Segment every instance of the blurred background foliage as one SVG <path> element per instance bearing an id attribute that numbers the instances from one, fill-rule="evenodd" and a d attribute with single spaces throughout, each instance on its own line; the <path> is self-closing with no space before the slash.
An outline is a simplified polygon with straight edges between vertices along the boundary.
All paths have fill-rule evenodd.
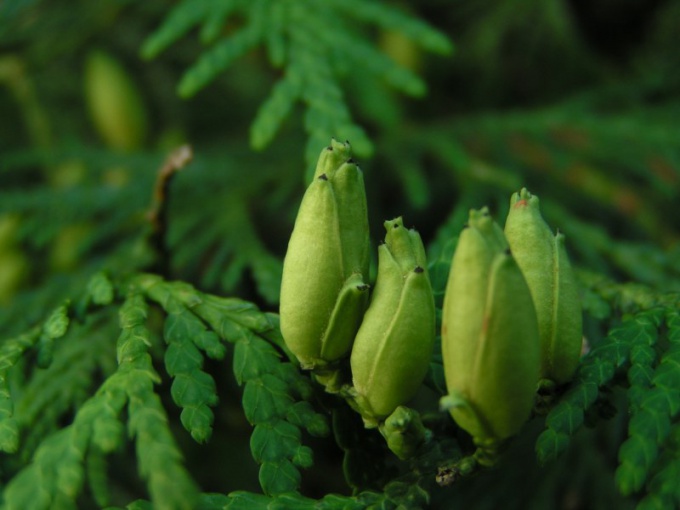
<path id="1" fill-rule="evenodd" d="M 399 215 L 421 232 L 434 257 L 465 222 L 468 209 L 488 204 L 496 218 L 504 218 L 510 194 L 524 185 L 540 197 L 547 222 L 565 232 L 572 261 L 587 276 L 646 285 L 657 293 L 680 291 L 680 0 L 481 0 L 473 3 L 444 1 L 276 0 L 237 1 L 3 0 L 0 7 L 0 338 L 20 333 L 85 284 L 101 268 L 118 274 L 149 269 L 149 255 L 143 244 L 156 174 L 171 149 L 190 143 L 195 159 L 170 183 L 165 276 L 186 281 L 208 293 L 245 298 L 266 310 L 276 311 L 282 260 L 297 208 L 316 156 L 332 136 L 349 140 L 365 174 L 374 242 L 381 238 L 382 221 Z M 609 508 L 613 500 L 611 476 L 615 455 L 604 440 L 600 456 L 582 468 L 586 449 L 547 471 L 527 470 L 523 486 L 541 484 L 542 489 L 513 508 Z M 233 451 L 219 442 L 206 462 L 196 446 L 181 444 L 204 490 L 257 489 L 253 470 L 225 467 L 217 452 Z M 465 507 L 494 508 L 503 493 L 486 490 L 480 480 L 445 497 Z M 313 495 L 344 490 L 332 452 L 308 482 Z M 231 415 L 239 403 L 226 402 L 221 419 L 246 438 L 249 427 Z M 105 335 L 111 320 L 85 324 L 83 336 Z M 134 493 L 139 482 L 121 475 L 121 494 Z M 603 440 L 588 431 L 578 440 L 586 444 Z M 620 421 L 609 424 L 615 436 L 625 428 Z M 519 481 L 505 479 L 504 486 L 516 491 Z M 96 370 L 111 371 L 103 357 Z"/>

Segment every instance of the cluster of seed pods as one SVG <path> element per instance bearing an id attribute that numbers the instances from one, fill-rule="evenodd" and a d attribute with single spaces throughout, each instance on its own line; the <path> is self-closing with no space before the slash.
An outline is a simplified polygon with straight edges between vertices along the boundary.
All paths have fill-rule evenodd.
<path id="1" fill-rule="evenodd" d="M 461 234 L 453 258 L 443 306 L 442 349 L 448 395 L 442 402 L 459 426 L 469 432 L 479 445 L 494 445 L 517 433 L 531 413 L 539 380 L 544 379 L 559 385 L 570 381 L 578 363 L 582 340 L 581 310 L 575 277 L 567 258 L 562 234 L 553 235 L 540 213 L 538 198 L 523 189 L 512 196 L 504 233 L 491 218 L 486 208 L 470 212 L 469 222 Z"/>
<path id="2" fill-rule="evenodd" d="M 302 367 L 323 375 L 342 364 L 350 354 L 352 404 L 361 414 L 367 426 L 375 427 L 398 407 L 412 398 L 426 374 L 432 354 L 435 335 L 435 309 L 423 244 L 417 232 L 405 228 L 401 218 L 385 222 L 386 233 L 385 242 L 379 248 L 378 276 L 370 301 L 367 280 L 370 244 L 365 192 L 361 170 L 352 159 L 349 144 L 334 141 L 321 153 L 314 177 L 303 198 L 284 262 L 280 306 L 281 331 L 288 347 L 298 359 Z"/>
<path id="3" fill-rule="evenodd" d="M 350 144 L 333 141 L 321 153 L 313 179 L 302 200 L 284 263 L 280 305 L 280 324 L 285 343 L 303 367 L 321 375 L 349 366 L 351 374 L 351 403 L 369 427 L 379 426 L 387 417 L 413 397 L 428 371 L 435 338 L 435 308 L 423 244 L 417 231 L 405 228 L 401 217 L 385 222 L 385 242 L 379 246 L 377 279 L 372 293 L 367 282 L 370 248 L 366 198 L 362 173 L 351 157 Z M 442 312 L 442 352 L 448 396 L 441 400 L 459 426 L 468 432 L 479 446 L 498 443 L 517 433 L 531 413 L 539 380 L 547 379 L 561 385 L 571 378 L 578 363 L 581 345 L 581 311 L 576 282 L 565 252 L 563 234 L 554 235 L 541 216 L 538 199 L 524 189 L 513 195 L 504 231 L 494 222 L 486 208 L 471 211 L 468 223 L 461 234 L 452 261 Z"/>

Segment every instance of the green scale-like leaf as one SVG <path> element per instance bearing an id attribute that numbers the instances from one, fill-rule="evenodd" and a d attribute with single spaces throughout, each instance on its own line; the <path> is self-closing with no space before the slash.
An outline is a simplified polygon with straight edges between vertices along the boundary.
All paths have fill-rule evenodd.
<path id="1" fill-rule="evenodd" d="M 182 307 L 180 303 L 168 298 L 165 303 L 168 308 L 175 311 L 168 315 L 165 322 L 164 337 L 168 345 L 165 356 L 166 371 L 173 377 L 171 394 L 176 404 L 182 408 L 181 421 L 183 425 L 196 441 L 200 443 L 206 442 L 211 436 L 214 417 L 211 407 L 218 403 L 215 382 L 211 375 L 201 370 L 203 363 L 203 357 L 197 346 L 210 335 L 203 323 L 187 310 Z"/>
<path id="2" fill-rule="evenodd" d="M 64 335 L 68 329 L 70 320 L 68 314 L 68 309 L 67 305 L 62 305 L 52 313 L 43 326 L 42 330 L 42 334 L 37 344 L 38 354 L 37 363 L 40 368 L 48 368 L 52 362 L 54 353 L 54 341 Z"/>
<path id="3" fill-rule="evenodd" d="M 98 273 L 92 277 L 88 283 L 87 288 L 88 298 L 91 299 L 94 304 L 99 305 L 109 305 L 113 300 L 115 290 L 112 283 L 104 273 Z"/>
<path id="4" fill-rule="evenodd" d="M 296 426 L 306 429 L 309 434 L 315 437 L 326 437 L 329 433 L 329 427 L 326 419 L 314 410 L 310 403 L 306 401 L 299 401 L 289 408 L 286 414 L 286 420 Z"/>
<path id="5" fill-rule="evenodd" d="M 619 458 L 620 464 L 616 471 L 616 481 L 620 491 L 626 495 L 639 491 L 647 480 L 659 456 L 662 446 L 670 434 L 672 423 L 680 409 L 680 394 L 678 390 L 680 379 L 680 339 L 675 332 L 677 312 L 670 312 L 665 319 L 669 330 L 668 339 L 671 347 L 662 355 L 659 363 L 651 376 L 650 384 L 642 391 L 632 394 L 637 398 L 637 402 L 631 402 L 633 414 L 629 423 L 629 437 L 619 448 Z"/>
<path id="6" fill-rule="evenodd" d="M 266 461 L 261 464 L 259 474 L 259 482 L 266 494 L 283 494 L 297 490 L 301 481 L 301 476 L 299 470 L 294 466 L 292 462 L 284 458 L 273 461 Z"/>
<path id="7" fill-rule="evenodd" d="M 80 408 L 94 390 L 93 383 L 99 380 L 101 375 L 110 375 L 115 369 L 115 360 L 114 343 L 107 334 L 112 321 L 99 321 L 83 325 L 77 324 L 72 327 L 68 335 L 58 342 L 56 346 L 54 359 L 48 369 L 35 371 L 22 390 L 15 408 L 15 416 L 22 431 L 22 456 L 31 453 L 41 440 L 51 432 L 63 426 L 64 418 L 71 419 L 74 409 Z"/>
<path id="8" fill-rule="evenodd" d="M 102 456 L 86 454 L 93 447 L 103 453 L 113 451 L 121 445 L 124 435 L 120 415 L 125 404 L 129 402 L 129 431 L 136 440 L 140 472 L 148 482 L 152 499 L 159 507 L 171 509 L 191 509 L 196 492 L 191 479 L 179 462 L 181 457 L 170 434 L 165 413 L 158 398 L 153 392 L 153 383 L 158 381 L 147 352 L 149 345 L 149 334 L 144 325 L 147 312 L 146 305 L 140 295 L 132 293 L 122 307 L 119 315 L 122 331 L 117 344 L 119 364 L 118 370 L 107 378 L 95 395 L 86 401 L 77 412 L 72 424 L 43 441 L 37 450 L 32 463 L 21 471 L 8 485 L 5 492 L 5 502 L 8 509 L 29 509 L 76 508 L 76 502 L 85 481 L 85 468 L 101 470 Z M 99 485 L 92 491 L 103 498 L 101 477 L 90 482 Z M 84 465 L 89 459 L 96 461 L 100 467 Z"/>
<path id="9" fill-rule="evenodd" d="M 228 39 L 223 40 L 202 56 L 198 61 L 185 75 L 179 85 L 178 90 L 179 94 L 184 97 L 190 97 L 211 82 L 235 60 L 243 55 L 259 43 L 262 34 L 256 28 L 248 28 L 240 31 Z"/>
<path id="10" fill-rule="evenodd" d="M 192 480 L 181 463 L 181 457 L 168 426 L 167 417 L 157 396 L 153 391 L 153 383 L 159 380 L 151 365 L 150 357 L 143 350 L 149 346 L 148 334 L 143 325 L 147 312 L 147 306 L 140 295 L 133 295 L 127 300 L 120 313 L 121 324 L 124 328 L 118 342 L 119 358 L 131 366 L 126 374 L 125 389 L 128 397 L 129 407 L 128 411 L 129 417 L 128 430 L 135 439 L 140 474 L 146 479 L 152 499 L 159 508 L 193 509 L 196 489 Z M 120 352 L 135 353 L 135 357 L 122 356 Z"/>
<path id="11" fill-rule="evenodd" d="M 657 508 L 674 508 L 680 506 L 680 488 L 677 483 L 680 478 L 680 424 L 675 424 L 664 447 L 664 449 L 656 467 L 655 473 L 647 485 L 648 493 L 641 501 L 637 508 L 643 510 Z"/>
<path id="12" fill-rule="evenodd" d="M 299 72 L 292 67 L 282 79 L 276 83 L 270 95 L 265 102 L 261 105 L 251 126 L 251 143 L 255 149 L 263 149 L 274 137 L 282 123 L 291 111 L 294 105 L 299 98 L 302 91 L 301 84 L 301 77 Z"/>
<path id="13" fill-rule="evenodd" d="M 166 354 L 166 365 L 168 372 L 175 377 L 172 389 L 173 399 L 184 408 L 181 422 L 195 434 L 204 430 L 212 416 L 207 406 L 216 402 L 214 382 L 200 371 L 202 359 L 198 350 L 192 346 L 192 338 L 206 339 L 214 350 L 214 339 L 205 336 L 211 331 L 204 331 L 206 323 L 223 339 L 234 345 L 233 369 L 237 382 L 244 385 L 242 402 L 246 418 L 254 427 L 251 446 L 254 459 L 260 463 L 260 482 L 265 493 L 278 494 L 298 490 L 301 478 L 298 467 L 310 467 L 312 463 L 312 451 L 301 444 L 301 427 L 316 436 L 329 432 L 323 416 L 315 412 L 305 400 L 311 398 L 313 393 L 310 381 L 271 344 L 282 346 L 276 317 L 262 312 L 250 303 L 232 298 L 221 298 L 200 293 L 186 284 L 168 283 L 149 275 L 144 275 L 138 280 L 150 297 L 162 305 L 169 312 L 165 327 L 165 337 L 169 344 Z"/>
<path id="14" fill-rule="evenodd" d="M 243 398 L 243 406 L 246 417 L 251 424 L 267 422 L 275 419 L 286 414 L 287 410 L 294 402 L 288 391 L 288 386 L 285 382 L 271 374 L 265 374 L 260 378 L 254 379 L 246 382 Z"/>
<path id="15" fill-rule="evenodd" d="M 18 424 L 14 416 L 14 403 L 12 399 L 7 379 L 9 371 L 21 357 L 24 352 L 34 346 L 40 337 L 40 328 L 38 327 L 29 332 L 12 339 L 5 341 L 0 348 L 0 450 L 5 452 L 12 453 L 16 452 L 19 446 L 19 429 Z"/>
<path id="16" fill-rule="evenodd" d="M 19 425 L 14 415 L 14 406 L 8 384 L 8 372 L 29 349 L 37 346 L 38 352 L 38 365 L 44 368 L 48 367 L 52 362 L 54 346 L 54 340 L 64 337 L 69 327 L 70 321 L 68 304 L 57 307 L 43 324 L 22 335 L 5 341 L 0 349 L 0 451 L 11 453 L 15 452 L 19 446 Z"/>
<path id="17" fill-rule="evenodd" d="M 536 451 L 540 462 L 544 463 L 556 457 L 568 446 L 570 437 L 579 429 L 584 420 L 584 413 L 597 399 L 600 387 L 612 380 L 616 370 L 628 362 L 633 348 L 637 348 L 636 352 L 639 360 L 648 360 L 650 355 L 641 346 L 650 346 L 654 344 L 662 311 L 658 309 L 639 313 L 611 330 L 603 343 L 591 351 L 581 362 L 570 388 L 548 415 L 546 419 L 547 428 L 539 437 L 536 444 Z"/>
<path id="18" fill-rule="evenodd" d="M 162 284 L 154 277 L 142 277 L 149 296 L 160 303 L 169 313 L 165 321 L 164 338 L 168 345 L 165 355 L 166 370 L 173 378 L 171 394 L 176 404 L 182 407 L 181 423 L 197 442 L 202 443 L 208 441 L 211 436 L 214 415 L 211 409 L 218 401 L 215 382 L 212 376 L 202 370 L 203 356 L 199 349 L 203 350 L 210 358 L 223 359 L 226 350 L 214 332 L 208 330 L 204 323 L 185 307 L 187 303 L 193 306 L 200 301 L 198 297 L 192 294 L 193 290 L 188 286 L 179 284 L 171 285 Z M 177 294 L 185 299 L 184 303 L 178 299 Z"/>
<path id="19" fill-rule="evenodd" d="M 62 305 L 56 309 L 48 319 L 43 327 L 43 335 L 53 340 L 61 337 L 66 333 L 69 324 L 68 309 L 66 305 Z"/>
<path id="20" fill-rule="evenodd" d="M 244 329 L 242 339 L 236 343 L 234 350 L 233 369 L 237 382 L 241 384 L 246 381 L 254 379 L 262 375 L 273 370 L 276 365 L 280 363 L 280 356 L 272 346 L 258 338 L 247 330 Z"/>
<path id="21" fill-rule="evenodd" d="M 260 463 L 265 461 L 276 460 L 283 457 L 289 451 L 297 447 L 300 442 L 300 432 L 299 428 L 282 420 L 275 422 L 270 422 L 256 427 L 251 436 L 250 444 L 254 459 Z"/>

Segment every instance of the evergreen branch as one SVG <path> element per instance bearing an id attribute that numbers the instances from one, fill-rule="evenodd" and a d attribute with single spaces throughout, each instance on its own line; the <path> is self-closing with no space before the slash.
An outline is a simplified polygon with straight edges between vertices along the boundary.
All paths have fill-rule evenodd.
<path id="1" fill-rule="evenodd" d="M 385 54 L 376 49 L 370 43 L 352 36 L 346 32 L 338 30 L 318 29 L 315 34 L 319 39 L 324 40 L 329 47 L 338 46 L 342 48 L 344 55 L 354 72 L 359 72 L 360 69 L 373 74 L 380 78 L 393 88 L 413 97 L 422 97 L 426 92 L 426 86 L 422 79 L 409 70 L 397 64 Z"/>
<path id="2" fill-rule="evenodd" d="M 167 423 L 167 417 L 158 397 L 153 391 L 153 386 L 159 379 L 153 368 L 150 357 L 147 351 L 150 344 L 149 333 L 144 324 L 147 314 L 147 306 L 140 294 L 131 293 L 120 311 L 120 320 L 123 330 L 118 340 L 117 355 L 120 367 L 118 373 L 122 378 L 126 379 L 124 387 L 129 404 L 128 409 L 129 418 L 128 427 L 131 436 L 135 438 L 139 469 L 140 473 L 147 481 L 152 500 L 160 508 L 193 508 L 196 494 L 196 487 L 181 463 L 181 454 L 177 448 Z"/>
<path id="3" fill-rule="evenodd" d="M 218 403 L 214 378 L 202 370 L 203 358 L 198 348 L 205 347 L 208 353 L 215 355 L 220 359 L 226 354 L 222 345 L 217 343 L 223 349 L 217 350 L 211 345 L 217 342 L 207 337 L 215 336 L 192 314 L 178 305 L 174 306 L 170 303 L 165 304 L 174 310 L 168 314 L 165 322 L 164 337 L 168 345 L 165 355 L 165 364 L 167 372 L 173 379 L 171 394 L 176 404 L 183 408 L 181 419 L 183 425 L 196 441 L 200 443 L 207 442 L 212 434 L 213 413 L 210 408 Z"/>
<path id="4" fill-rule="evenodd" d="M 41 335 L 37 344 L 38 352 L 37 364 L 41 368 L 45 368 L 49 367 L 53 359 L 54 341 L 64 336 L 68 329 L 70 320 L 68 314 L 68 304 L 59 307 L 52 313 L 43 326 Z"/>
<path id="5" fill-rule="evenodd" d="M 561 226 L 561 230 L 570 238 L 580 240 L 573 246 L 593 269 L 606 274 L 613 265 L 628 274 L 633 281 L 621 285 L 631 288 L 624 294 L 634 295 L 633 288 L 643 289 L 645 285 L 653 285 L 657 289 L 646 292 L 651 300 L 661 290 L 671 291 L 677 289 L 680 275 L 676 269 L 677 252 L 659 247 L 651 246 L 647 243 L 635 243 L 613 238 L 602 227 L 574 217 L 567 209 L 555 203 L 545 203 L 546 214 L 556 219 Z"/>
<path id="6" fill-rule="evenodd" d="M 580 98 L 571 98 L 563 103 L 544 109 L 498 115 L 480 115 L 458 120 L 452 128 L 466 144 L 491 148 L 489 153 L 485 154 L 486 159 L 512 161 L 510 169 L 521 173 L 526 180 L 532 178 L 527 168 L 544 176 L 550 176 L 553 187 L 561 187 L 563 191 L 599 204 L 605 210 L 615 212 L 653 238 L 668 241 L 677 237 L 657 201 L 669 203 L 672 199 L 668 194 L 668 182 L 678 179 L 655 167 L 650 168 L 649 154 L 660 153 L 662 147 L 678 147 L 678 137 L 668 126 L 669 119 L 664 116 L 640 115 L 638 104 L 625 105 L 617 115 L 602 115 L 595 104 L 578 110 L 574 106 Z M 611 177 L 610 168 L 618 168 L 618 176 L 624 172 L 630 176 L 628 180 Z M 644 188 L 631 186 L 629 182 L 633 179 L 643 181 L 647 184 Z M 657 200 L 649 199 L 646 189 L 656 189 Z M 621 140 L 636 140 L 619 151 Z M 485 132 L 486 142 L 480 143 L 479 132 Z M 603 244 L 599 249 L 617 251 Z M 668 104 L 667 108 L 677 108 L 677 104 Z M 638 131 L 644 131 L 644 136 L 635 136 Z M 635 256 L 645 256 L 644 251 Z"/>
<path id="7" fill-rule="evenodd" d="M 303 90 L 303 100 L 307 108 L 304 118 L 304 125 L 309 137 L 305 151 L 307 164 L 306 181 L 310 181 L 314 168 L 314 163 L 318 157 L 318 147 L 326 146 L 329 133 L 335 134 L 339 139 L 352 140 L 353 153 L 365 156 L 369 156 L 373 151 L 373 146 L 365 132 L 361 127 L 352 122 L 349 110 L 345 103 L 341 89 L 334 81 L 332 77 L 333 73 L 325 55 L 316 51 L 310 51 L 309 43 L 302 43 L 300 49 L 293 48 L 292 54 L 303 53 L 306 78 Z M 297 39 L 304 34 L 295 34 Z"/>
<path id="8" fill-rule="evenodd" d="M 12 339 L 5 341 L 0 348 L 0 450 L 9 453 L 14 453 L 18 449 L 19 443 L 19 430 L 18 425 L 14 416 L 14 406 L 7 380 L 8 372 L 17 362 L 20 359 L 24 352 L 36 345 L 40 338 L 41 329 L 39 326 L 34 328 L 30 331 Z"/>
<path id="9" fill-rule="evenodd" d="M 430 184 L 425 174 L 420 167 L 418 160 L 414 157 L 413 153 L 403 153 L 399 155 L 391 153 L 388 157 L 393 163 L 392 167 L 395 175 L 402 182 L 402 190 L 406 193 L 409 203 L 417 210 L 424 209 L 431 200 L 431 195 Z M 394 161 L 399 158 L 398 162 Z"/>
<path id="10" fill-rule="evenodd" d="M 660 449 L 670 433 L 673 421 L 680 410 L 680 396 L 677 389 L 680 378 L 680 336 L 676 329 L 680 323 L 680 315 L 676 310 L 668 313 L 666 321 L 670 331 L 676 330 L 669 336 L 670 348 L 664 352 L 658 365 L 653 373 L 644 373 L 641 378 L 646 384 L 631 388 L 630 394 L 632 415 L 629 424 L 629 436 L 619 449 L 619 466 L 616 471 L 616 481 L 619 489 L 625 496 L 641 490 L 659 454 Z"/>
<path id="11" fill-rule="evenodd" d="M 14 405 L 8 384 L 8 372 L 28 349 L 35 347 L 38 349 L 38 365 L 44 368 L 48 366 L 52 360 L 54 341 L 65 334 L 69 326 L 68 310 L 66 304 L 56 308 L 44 323 L 28 332 L 5 342 L 0 349 L 0 450 L 11 453 L 15 452 L 18 448 L 18 424 L 14 416 Z"/>
<path id="12" fill-rule="evenodd" d="M 289 114 L 300 95 L 301 91 L 299 72 L 291 67 L 283 78 L 277 82 L 268 98 L 262 103 L 250 128 L 250 136 L 252 147 L 258 150 L 263 149 L 272 140 L 282 123 Z"/>
<path id="13" fill-rule="evenodd" d="M 214 202 L 215 208 L 204 209 L 202 215 L 192 216 L 190 221 L 176 225 L 171 242 L 174 263 L 181 265 L 193 263 L 205 253 L 215 252 L 201 280 L 202 286 L 213 287 L 220 285 L 224 291 L 233 292 L 245 270 L 249 269 L 259 292 L 268 303 L 277 303 L 280 292 L 280 284 L 282 269 L 282 262 L 270 253 L 265 246 L 255 226 L 248 202 L 241 195 L 237 198 L 232 196 L 226 203 Z M 230 236 L 225 240 L 225 232 Z"/>
<path id="14" fill-rule="evenodd" d="M 77 310 L 83 313 L 87 308 L 91 304 L 99 306 L 104 306 L 109 304 L 113 301 L 115 290 L 113 284 L 104 272 L 99 272 L 91 277 L 87 284 L 85 297 L 77 306 Z"/>
<path id="15" fill-rule="evenodd" d="M 647 484 L 647 493 L 637 506 L 635 510 L 651 510 L 673 508 L 680 506 L 680 489 L 678 488 L 677 481 L 680 477 L 680 457 L 678 454 L 680 451 L 680 424 L 675 423 L 672 427 L 669 436 L 669 444 L 665 445 L 664 450 L 661 454 L 658 465 L 655 469 L 656 473 Z"/>
<path id="16" fill-rule="evenodd" d="M 39 411 L 33 412 L 28 407 L 28 423 L 24 416 L 24 408 L 19 409 L 19 417 L 14 417 L 15 403 L 12 398 L 8 383 L 8 373 L 27 352 L 35 347 L 38 351 L 38 367 L 47 368 L 52 363 L 55 340 L 63 337 L 67 332 L 71 323 L 69 314 L 72 313 L 82 320 L 92 304 L 100 306 L 109 304 L 113 298 L 113 290 L 109 281 L 103 274 L 98 273 L 93 276 L 87 284 L 86 291 L 73 308 L 67 303 L 56 308 L 44 323 L 17 337 L 4 341 L 0 349 L 0 451 L 15 453 L 19 447 L 19 430 L 22 423 L 30 424 L 39 431 L 32 419 L 38 416 Z M 30 387 L 25 390 L 22 399 L 29 403 L 34 410 L 41 409 L 41 405 L 50 403 L 50 398 L 45 398 L 44 383 L 33 387 L 37 392 L 32 400 Z M 60 397 L 65 409 L 69 402 L 78 401 L 68 396 L 74 391 L 81 394 L 84 388 L 79 386 L 81 381 L 63 380 L 73 385 L 66 391 L 67 385 L 54 393 Z M 47 415 L 56 419 L 55 414 L 59 414 L 59 409 L 54 409 Z M 74 372 L 75 376 L 88 373 L 84 372 Z M 47 388 L 55 389 L 54 384 Z"/>
<path id="17" fill-rule="evenodd" d="M 662 292 L 647 285 L 634 282 L 619 283 L 601 274 L 592 271 L 580 270 L 578 276 L 586 292 L 584 303 L 584 308 L 595 317 L 601 319 L 608 318 L 613 308 L 625 313 L 634 313 L 641 310 L 647 310 L 657 307 L 669 309 L 673 309 L 680 299 L 680 292 Z"/>
<path id="18" fill-rule="evenodd" d="M 140 294 L 131 293 L 120 310 L 120 321 L 122 329 L 117 348 L 118 370 L 107 378 L 94 396 L 87 400 L 77 412 L 72 423 L 42 442 L 37 450 L 32 463 L 11 480 L 5 491 L 5 501 L 8 509 L 76 508 L 76 503 L 85 479 L 85 464 L 90 458 L 101 464 L 101 453 L 110 453 L 122 444 L 124 430 L 119 416 L 127 402 L 130 433 L 136 440 L 140 473 L 147 479 L 152 500 L 161 508 L 193 508 L 193 500 L 196 490 L 191 479 L 180 463 L 181 455 L 175 445 L 167 424 L 167 418 L 158 398 L 153 392 L 153 384 L 158 381 L 148 353 L 149 334 L 145 327 L 146 306 Z M 95 478 L 90 481 L 98 485 L 95 492 L 101 496 L 102 479 Z"/>
<path id="19" fill-rule="evenodd" d="M 62 340 L 56 348 L 54 361 L 48 369 L 35 371 L 30 379 L 22 389 L 16 404 L 16 419 L 20 429 L 24 435 L 22 439 L 22 458 L 32 453 L 43 438 L 59 428 L 66 415 L 70 419 L 69 412 L 73 413 L 87 400 L 93 384 L 100 372 L 107 376 L 115 371 L 114 346 L 107 334 L 109 328 L 107 323 L 101 320 L 95 320 L 87 325 L 73 330 L 70 335 Z"/>
<path id="20" fill-rule="evenodd" d="M 200 39 L 202 43 L 209 44 L 215 41 L 223 30 L 229 15 L 237 9 L 243 6 L 244 0 L 222 0 L 217 2 L 208 2 L 210 11 L 204 22 L 200 32 Z M 190 4 L 191 2 L 186 2 Z"/>
<path id="21" fill-rule="evenodd" d="M 583 359 L 568 390 L 546 417 L 546 429 L 539 437 L 536 443 L 536 450 L 539 462 L 543 464 L 557 457 L 568 446 L 571 437 L 583 423 L 585 411 L 596 402 L 599 394 L 599 388 L 609 383 L 615 375 L 615 371 L 629 362 L 631 351 L 635 345 L 653 344 L 663 309 L 655 309 L 641 312 L 627 319 L 620 325 L 611 329 L 606 339 Z"/>
<path id="22" fill-rule="evenodd" d="M 71 425 L 62 429 L 42 442 L 35 455 L 32 463 L 11 480 L 3 493 L 7 509 L 25 509 L 76 508 L 76 500 L 82 488 L 84 478 L 83 461 L 89 446 L 93 444 L 105 451 L 111 451 L 119 445 L 122 439 L 122 428 L 116 418 L 125 403 L 125 397 L 120 391 L 116 392 L 112 388 L 106 388 L 106 383 L 98 393 L 82 406 Z M 114 386 L 112 377 L 108 386 Z"/>
<path id="23" fill-rule="evenodd" d="M 168 283 L 154 275 L 142 275 L 136 280 L 150 298 L 159 303 L 171 314 L 166 321 L 166 339 L 172 344 L 185 348 L 185 354 L 173 354 L 171 361 L 166 354 L 167 371 L 196 373 L 200 360 L 196 350 L 187 347 L 191 338 L 203 334 L 202 320 L 224 340 L 234 344 L 233 370 L 238 383 L 244 385 L 243 407 L 246 418 L 254 427 L 251 442 L 252 457 L 260 464 L 260 484 L 266 494 L 280 494 L 297 491 L 302 478 L 298 469 L 312 466 L 312 451 L 301 443 L 300 427 L 315 435 L 327 435 L 328 429 L 321 415 L 301 403 L 312 398 L 313 392 L 310 380 L 300 374 L 299 370 L 290 361 L 282 361 L 280 354 L 270 341 L 280 349 L 283 345 L 279 336 L 270 333 L 279 327 L 273 316 L 262 313 L 254 305 L 235 298 L 221 298 L 201 293 L 184 283 Z M 199 403 L 207 408 L 214 396 L 214 386 L 206 385 L 196 386 L 191 393 L 191 404 Z M 182 398 L 174 393 L 176 381 L 173 385 L 173 395 L 180 405 L 184 405 Z"/>
<path id="24" fill-rule="evenodd" d="M 351 140 L 355 145 L 355 153 L 360 156 L 369 156 L 373 148 L 363 129 L 353 121 L 338 83 L 347 68 L 361 67 L 383 79 L 390 86 L 408 94 L 419 96 L 425 93 L 425 83 L 410 71 L 401 67 L 377 50 L 352 28 L 357 21 L 361 24 L 374 24 L 381 28 L 402 32 L 426 50 L 442 54 L 451 53 L 452 45 L 444 35 L 417 18 L 399 12 L 382 2 L 359 3 L 354 1 L 346 5 L 338 1 L 321 3 L 315 1 L 287 2 L 264 0 L 246 3 L 235 0 L 214 3 L 185 0 L 176 6 L 159 29 L 148 38 L 142 49 L 143 56 L 150 59 L 205 19 L 200 38 L 212 45 L 184 75 L 178 89 L 181 96 L 191 96 L 212 81 L 238 58 L 263 43 L 272 66 L 285 69 L 284 79 L 278 82 L 258 113 L 251 129 L 251 145 L 261 149 L 273 138 L 281 123 L 298 100 L 306 105 L 305 128 L 310 138 L 306 152 L 307 165 L 312 168 L 319 147 L 332 135 Z M 245 21 L 234 32 L 219 40 L 218 35 L 226 19 L 233 13 L 240 13 Z"/>
<path id="25" fill-rule="evenodd" d="M 352 17 L 359 20 L 373 23 L 382 28 L 400 32 L 425 49 L 443 55 L 449 55 L 453 50 L 453 46 L 449 39 L 442 33 L 418 19 L 403 13 L 396 9 L 381 2 L 373 0 L 328 0 L 337 9 L 345 12 Z"/>
<path id="26" fill-rule="evenodd" d="M 171 394 L 176 404 L 182 408 L 181 420 L 184 427 L 198 443 L 203 443 L 208 441 L 212 433 L 213 413 L 211 409 L 218 401 L 214 379 L 201 369 L 203 364 L 203 356 L 199 350 L 203 350 L 212 359 L 222 359 L 226 351 L 213 331 L 208 331 L 205 325 L 181 303 L 162 285 L 148 284 L 146 291 L 149 298 L 161 304 L 168 314 L 165 321 L 164 337 L 168 347 L 165 353 L 165 366 L 168 373 L 173 379 Z"/>
<path id="27" fill-rule="evenodd" d="M 286 30 L 289 19 L 289 11 L 285 2 L 274 2 L 268 8 L 268 18 L 265 43 L 269 60 L 274 67 L 279 68 L 285 64 L 288 48 L 288 42 L 286 38 Z"/>
<path id="28" fill-rule="evenodd" d="M 256 25 L 251 25 L 251 27 L 242 29 L 231 37 L 217 44 L 209 51 L 200 57 L 198 61 L 184 75 L 178 87 L 178 94 L 183 97 L 190 97 L 211 82 L 235 60 L 242 56 L 258 44 L 262 35 Z"/>
<path id="29" fill-rule="evenodd" d="M 102 508 L 106 507 L 111 498 L 107 471 L 108 466 L 105 454 L 99 447 L 90 447 L 85 460 L 86 472 L 86 477 L 90 491 L 97 505 Z"/>
<path id="30" fill-rule="evenodd" d="M 143 57 L 148 58 L 152 58 L 156 56 L 186 33 L 203 18 L 211 14 L 210 9 L 210 4 L 224 4 L 228 2 L 212 2 L 208 0 L 193 1 L 181 1 L 168 13 L 161 27 L 154 32 L 145 42 L 141 51 Z M 208 19 L 213 18 L 210 15 Z"/>

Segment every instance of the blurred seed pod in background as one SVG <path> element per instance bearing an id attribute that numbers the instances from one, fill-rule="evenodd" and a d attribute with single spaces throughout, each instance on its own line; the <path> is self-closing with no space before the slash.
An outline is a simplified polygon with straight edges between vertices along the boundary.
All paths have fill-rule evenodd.
<path id="1" fill-rule="evenodd" d="M 113 56 L 100 50 L 94 50 L 89 53 L 86 60 L 84 73 L 85 89 L 85 94 L 90 115 L 98 133 L 109 147 L 123 151 L 129 151 L 140 148 L 147 137 L 148 125 L 148 115 L 140 91 L 127 71 Z"/>

